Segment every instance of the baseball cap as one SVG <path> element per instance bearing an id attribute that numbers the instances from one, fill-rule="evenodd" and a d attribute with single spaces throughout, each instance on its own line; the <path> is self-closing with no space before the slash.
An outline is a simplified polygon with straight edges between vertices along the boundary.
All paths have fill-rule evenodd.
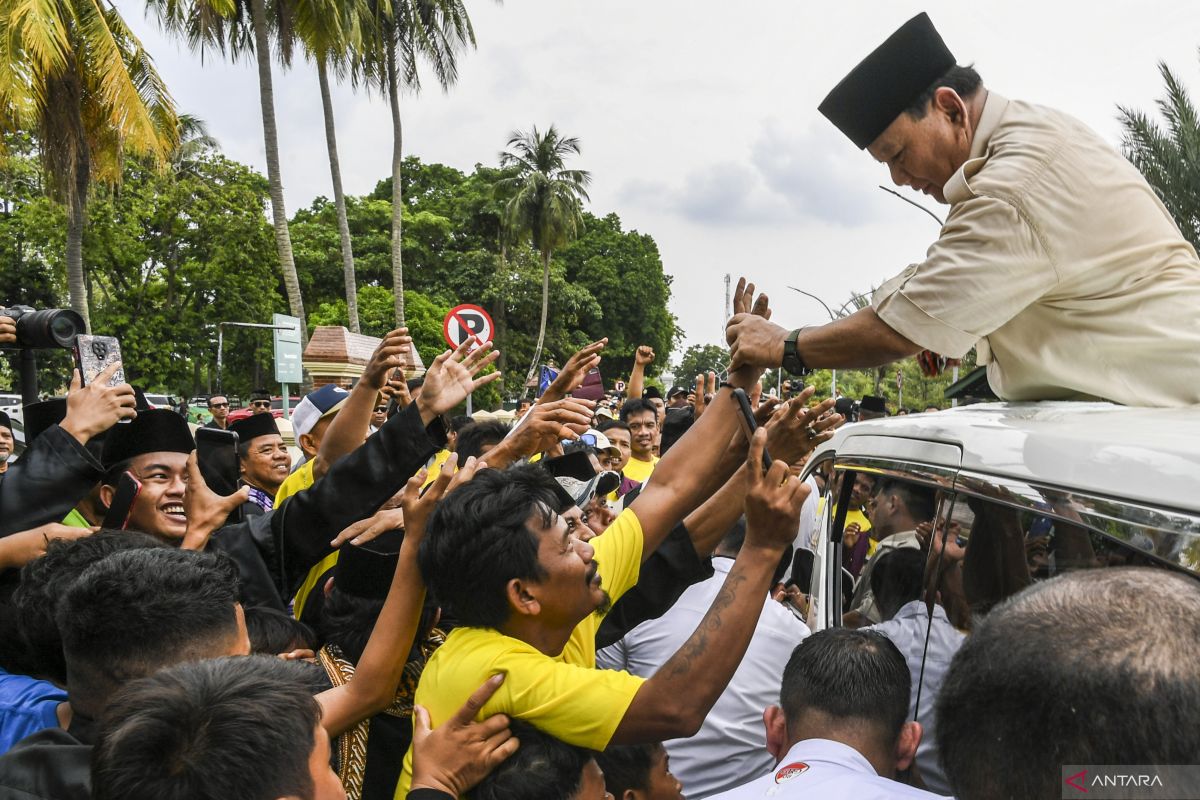
<path id="1" fill-rule="evenodd" d="M 670 389 L 667 395 L 667 399 L 669 400 L 679 395 L 686 395 L 689 393 L 689 389 L 677 385 Z"/>
<path id="2" fill-rule="evenodd" d="M 557 494 L 562 504 L 560 510 L 564 509 L 573 504 L 581 508 L 585 507 L 596 494 L 606 495 L 616 490 L 620 486 L 621 476 L 613 471 L 596 472 L 587 453 L 583 452 L 575 452 L 556 458 L 543 460 L 541 464 L 553 475 L 558 485 Z"/>
<path id="3" fill-rule="evenodd" d="M 588 430 L 580 436 L 578 441 L 582 441 L 601 453 L 608 453 L 619 456 L 620 452 L 611 442 L 605 434 L 593 428 Z"/>
<path id="4" fill-rule="evenodd" d="M 598 406 L 595 412 L 595 416 L 598 418 L 602 418 L 610 420 L 615 419 L 612 410 L 606 406 Z"/>
<path id="5" fill-rule="evenodd" d="M 292 413 L 292 424 L 294 433 L 296 437 L 309 433 L 321 418 L 335 413 L 342 407 L 349 395 L 349 391 L 332 384 L 328 384 L 305 396 L 300 402 Z"/>

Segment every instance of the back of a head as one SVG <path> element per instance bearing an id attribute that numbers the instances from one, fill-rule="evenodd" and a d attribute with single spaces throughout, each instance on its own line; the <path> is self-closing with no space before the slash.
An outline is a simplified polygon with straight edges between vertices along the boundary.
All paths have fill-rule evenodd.
<path id="1" fill-rule="evenodd" d="M 463 465 L 468 457 L 480 457 L 486 447 L 493 446 L 503 441 L 509 432 L 509 426 L 501 422 L 484 420 L 467 425 L 459 431 L 455 451 L 458 455 L 458 463 Z"/>
<path id="2" fill-rule="evenodd" d="M 300 665 L 265 655 L 214 659 L 178 665 L 131 683 L 112 699 L 101 721 L 93 757 L 92 798 L 99 800 L 272 800 L 281 797 L 311 797 L 314 787 L 308 764 L 321 711 L 305 682 Z"/>
<path id="3" fill-rule="evenodd" d="M 615 798 L 622 798 L 626 790 L 643 791 L 648 789 L 651 779 L 651 771 L 664 746 L 661 743 L 633 745 L 611 745 L 602 752 L 596 753 L 595 757 L 604 776 L 606 790 Z"/>
<path id="4" fill-rule="evenodd" d="M 1059 797 L 1062 764 L 1189 764 L 1200 750 L 1200 595 L 1197 580 L 1155 568 L 1116 568 L 1071 573 L 1033 586 L 994 608 L 975 628 L 955 657 L 937 701 L 937 739 L 942 762 L 957 797 L 972 800 L 1014 797 Z"/>
<path id="5" fill-rule="evenodd" d="M 222 655 L 236 640 L 238 629 L 235 605 L 238 601 L 238 581 L 235 565 L 225 556 L 166 548 L 128 550 L 111 554 L 85 570 L 66 591 L 57 609 L 56 620 L 61 633 L 70 689 L 97 699 L 109 695 L 124 683 L 179 662 Z"/>
<path id="6" fill-rule="evenodd" d="M 520 720 L 514 719 L 510 723 L 510 731 L 521 742 L 517 752 L 502 763 L 477 786 L 467 793 L 468 800 L 570 800 L 579 789 L 583 769 L 594 755 L 591 751 L 565 743 Z"/>
<path id="7" fill-rule="evenodd" d="M 890 619 L 906 604 L 920 598 L 922 594 L 926 557 L 922 550 L 913 548 L 892 549 L 880 554 L 870 574 L 870 586 L 877 607 L 884 621 Z"/>
<path id="8" fill-rule="evenodd" d="M 536 579 L 543 577 L 538 561 L 539 541 L 527 526 L 531 518 L 543 527 L 548 527 L 558 506 L 557 484 L 547 471 L 533 464 L 502 470 L 484 470 L 441 501 L 432 514 L 418 556 L 420 568 L 432 595 L 465 626 L 496 627 L 508 619 L 507 582 L 515 578 Z"/>
<path id="9" fill-rule="evenodd" d="M 112 529 L 102 529 L 91 535 L 73 540 L 53 540 L 48 544 L 45 554 L 24 566 L 21 571 L 21 581 L 11 600 L 17 612 L 28 668 L 32 674 L 41 675 L 62 685 L 66 683 L 66 668 L 61 637 L 55 616 L 58 605 L 67 588 L 90 566 L 112 553 L 125 550 L 169 547 L 159 539 L 144 533 Z"/>
<path id="10" fill-rule="evenodd" d="M 269 607 L 262 606 L 245 608 L 244 615 L 252 653 L 272 655 L 277 655 L 297 649 L 317 650 L 318 646 L 317 636 L 310 626 L 283 611 Z"/>
<path id="11" fill-rule="evenodd" d="M 863 629 L 828 628 L 805 638 L 794 650 L 784 670 L 780 696 L 780 702 L 792 738 L 836 738 L 827 734 L 839 731 L 868 731 L 882 743 L 891 747 L 899 736 L 908 714 L 910 695 L 910 674 L 903 656 L 884 634 Z M 805 727 L 814 721 L 827 728 L 823 731 Z"/>
<path id="12" fill-rule="evenodd" d="M 890 494 L 897 496 L 904 505 L 912 519 L 918 522 L 926 522 L 932 520 L 936 511 L 936 490 L 905 481 L 889 479 L 880 483 L 876 488 L 876 493 L 880 497 Z"/>

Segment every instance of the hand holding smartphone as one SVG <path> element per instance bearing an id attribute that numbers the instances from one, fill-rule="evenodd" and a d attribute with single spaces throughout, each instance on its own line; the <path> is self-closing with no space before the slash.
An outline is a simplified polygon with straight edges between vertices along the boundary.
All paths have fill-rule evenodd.
<path id="1" fill-rule="evenodd" d="M 116 491 L 103 519 L 102 527 L 112 529 L 123 530 L 127 527 L 132 509 L 141 488 L 141 483 L 128 472 L 123 472 L 118 480 Z"/>
<path id="2" fill-rule="evenodd" d="M 748 446 L 758 425 L 746 393 L 742 388 L 735 388 L 731 393 L 739 413 L 739 422 L 746 437 Z M 772 460 L 765 445 L 762 454 L 762 467 L 764 474 L 771 468 Z"/>
<path id="3" fill-rule="evenodd" d="M 80 334 L 76 338 L 73 350 L 76 365 L 79 370 L 83 386 L 90 385 L 109 365 L 122 362 L 119 342 L 115 337 Z M 107 383 L 111 386 L 116 386 L 126 383 L 123 367 L 119 367 Z"/>

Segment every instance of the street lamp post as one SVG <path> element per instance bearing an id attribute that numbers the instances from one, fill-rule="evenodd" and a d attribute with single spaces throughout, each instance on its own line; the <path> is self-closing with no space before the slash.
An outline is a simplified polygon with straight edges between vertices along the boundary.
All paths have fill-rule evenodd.
<path id="1" fill-rule="evenodd" d="M 831 322 L 835 321 L 839 318 L 825 302 L 819 297 L 813 294 L 797 288 L 789 286 L 789 288 L 815 300 L 822 305 L 830 316 Z M 836 385 L 837 370 L 831 368 L 831 398 L 836 400 L 837 396 Z"/>
<path id="2" fill-rule="evenodd" d="M 217 389 L 219 393 L 223 393 L 222 375 L 223 369 L 223 332 L 224 326 L 280 330 L 294 330 L 291 326 L 256 323 L 250 323 L 226 321 L 217 323 L 218 333 L 217 382 Z M 286 409 L 287 399 L 285 391 L 284 403 Z"/>

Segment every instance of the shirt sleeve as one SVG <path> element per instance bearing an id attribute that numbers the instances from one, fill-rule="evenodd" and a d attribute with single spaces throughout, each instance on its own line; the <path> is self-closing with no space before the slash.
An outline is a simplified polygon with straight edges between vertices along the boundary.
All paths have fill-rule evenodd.
<path id="1" fill-rule="evenodd" d="M 543 731 L 569 744 L 599 751 L 605 749 L 644 680 L 623 671 L 599 670 L 549 659 L 539 653 L 514 653 L 497 660 L 497 667 L 509 675 L 499 691 L 509 695 L 499 709 L 534 725 Z M 492 714 L 495 697 L 484 710 Z"/>
<path id="2" fill-rule="evenodd" d="M 954 205 L 938 240 L 931 246 L 923 263 L 912 265 L 876 290 L 872 304 L 882 321 L 914 343 L 948 357 L 961 357 L 980 339 L 995 331 L 1058 284 L 1057 269 L 1036 228 L 1011 203 L 995 197 L 977 196 Z"/>
<path id="3" fill-rule="evenodd" d="M 640 522 L 632 509 L 625 509 L 605 531 L 590 542 L 595 551 L 594 556 L 604 589 L 614 603 L 638 582 L 641 566 L 644 537 Z"/>

